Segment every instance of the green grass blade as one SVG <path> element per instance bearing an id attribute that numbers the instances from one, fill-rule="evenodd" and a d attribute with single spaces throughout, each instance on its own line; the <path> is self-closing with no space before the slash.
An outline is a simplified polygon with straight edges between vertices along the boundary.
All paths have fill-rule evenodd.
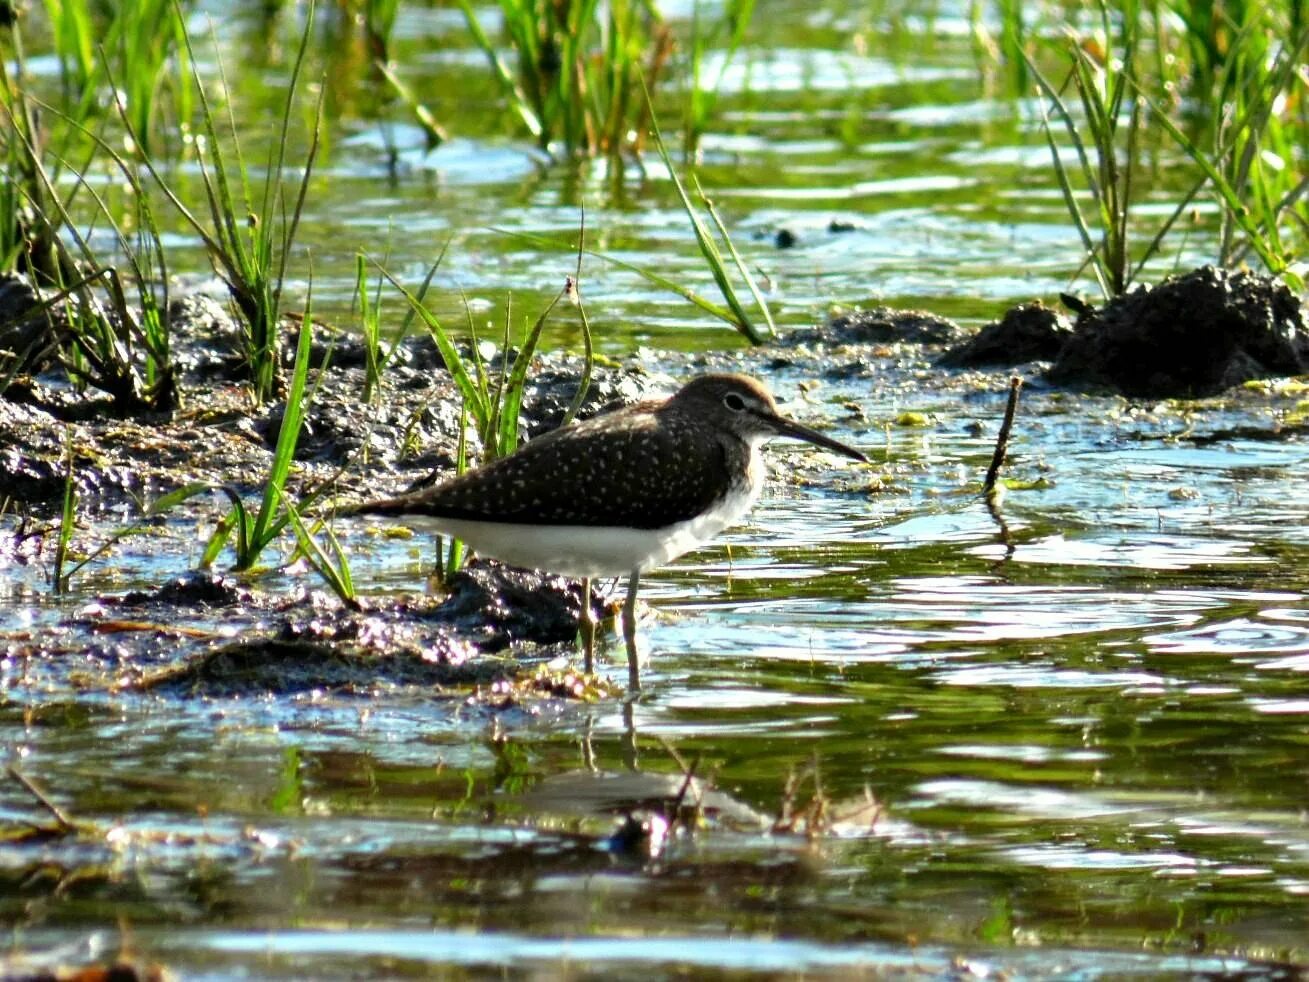
<path id="1" fill-rule="evenodd" d="M 583 373 L 576 392 L 563 418 L 561 425 L 566 425 L 574 419 L 584 403 L 591 383 L 595 363 L 593 337 L 581 292 L 581 283 L 585 236 L 585 212 L 583 207 L 580 215 L 577 253 L 575 273 L 571 280 L 565 287 L 565 293 L 569 300 L 576 305 L 581 323 L 584 353 Z"/>
<path id="2" fill-rule="evenodd" d="M 320 144 L 323 108 L 328 86 L 325 82 L 320 86 L 314 114 L 310 143 L 290 220 L 283 215 L 279 263 L 273 283 L 271 311 L 274 315 L 279 308 L 286 267 L 303 212 L 309 185 Z M 265 177 L 265 203 L 264 218 L 260 228 L 267 260 L 263 265 L 264 270 L 271 268 L 271 248 L 272 224 L 269 220 L 269 209 L 270 188 L 276 183 L 279 195 L 285 164 L 285 151 L 290 130 L 290 118 L 306 52 L 310 41 L 316 4 L 311 0 L 287 92 L 277 149 L 276 168 Z M 269 325 L 270 330 L 275 330 L 275 325 Z"/>
<path id="3" fill-rule="evenodd" d="M 76 496 L 74 480 L 74 455 L 72 431 L 70 427 L 66 433 L 66 467 L 61 517 L 52 573 L 52 590 L 57 595 L 67 592 L 69 576 L 65 574 L 64 569 L 75 524 L 75 506 Z"/>
<path id="4" fill-rule="evenodd" d="M 200 494 L 224 490 L 218 486 L 207 482 L 194 482 L 158 498 L 142 510 L 142 519 L 148 519 L 162 515 L 189 499 Z M 67 575 L 68 580 L 84 567 L 106 553 L 115 545 L 128 537 L 141 533 L 146 527 L 143 522 L 136 522 L 125 529 L 114 534 L 98 547 L 80 560 L 70 569 Z"/>
<path id="5" fill-rule="evenodd" d="M 334 556 L 328 555 L 305 524 L 298 510 L 288 497 L 282 496 L 281 503 L 288 516 L 301 553 L 309 564 L 344 604 L 357 610 L 359 607 L 348 561 L 335 535 L 319 522 L 319 527 L 326 533 Z"/>
<path id="6" fill-rule="evenodd" d="M 238 529 L 238 555 L 244 554 L 248 549 L 248 532 L 244 505 L 238 505 L 218 522 L 205 547 L 198 565 L 202 569 L 208 569 L 221 553 L 234 527 Z"/>
<path id="7" fill-rule="evenodd" d="M 486 420 L 490 418 L 491 409 L 482 393 L 469 373 L 462 357 L 437 318 L 423 305 L 421 301 L 383 266 L 370 258 L 370 260 L 391 283 L 394 288 L 402 294 L 424 324 L 437 346 L 465 401 L 472 404 L 475 420 Z"/>
<path id="8" fill-rule="evenodd" d="M 755 327 L 739 301 L 727 276 L 725 265 L 722 255 L 704 223 L 697 212 L 674 166 L 655 118 L 648 91 L 645 92 L 650 118 L 650 125 L 656 148 L 663 161 L 690 222 L 701 252 L 719 289 L 732 313 L 729 320 L 753 345 L 762 345 L 765 340 Z"/>
<path id="9" fill-rule="evenodd" d="M 1056 176 L 1066 208 L 1081 238 L 1087 258 L 1102 294 L 1107 299 L 1113 296 L 1098 249 L 1075 195 L 1067 168 L 1062 159 L 1056 142 L 1047 107 L 1041 104 L 1043 134 L 1050 152 Z M 1090 180 L 1089 162 L 1069 110 L 1053 87 L 1049 84 L 1033 61 L 1028 57 L 1028 67 L 1039 87 L 1055 106 L 1081 161 L 1084 175 Z"/>
<path id="10" fill-rule="evenodd" d="M 144 517 L 150 518 L 163 515 L 174 508 L 199 494 L 218 491 L 223 492 L 223 488 L 208 482 L 193 482 L 157 498 L 144 511 Z"/>
<path id="11" fill-rule="evenodd" d="M 312 338 L 312 316 L 308 305 L 301 323 L 291 384 L 286 399 L 272 462 L 259 508 L 252 527 L 248 554 L 240 558 L 237 569 L 248 569 L 285 524 L 285 520 L 278 520 L 279 506 L 294 457 L 307 404 L 306 389 Z"/>
<path id="12" fill-rule="evenodd" d="M 304 26 L 286 87 L 286 95 L 283 102 L 281 123 L 278 132 L 282 138 L 271 142 L 267 167 L 261 213 L 264 218 L 260 228 L 260 235 L 270 235 L 268 217 L 272 213 L 274 199 L 280 189 L 280 182 L 285 166 L 287 135 L 290 131 L 290 120 L 312 31 L 316 7 L 315 0 L 309 0 Z M 315 143 L 317 136 L 317 126 L 315 126 Z M 228 101 L 229 112 L 232 103 Z M 245 174 L 245 166 L 240 169 Z"/>
<path id="13" fill-rule="evenodd" d="M 707 210 L 725 244 L 736 267 L 751 293 L 767 324 L 768 333 L 771 337 L 776 334 L 776 326 L 767 303 L 754 278 L 734 244 L 715 206 L 702 189 L 697 178 L 693 176 L 692 180 L 696 191 Z"/>
<path id="14" fill-rule="evenodd" d="M 1226 177 L 1215 165 L 1156 103 L 1145 94 L 1140 93 L 1162 126 L 1192 160 L 1205 174 L 1219 196 L 1225 208 L 1246 235 L 1261 261 L 1272 275 L 1278 275 L 1286 269 L 1286 261 L 1272 252 L 1266 239 L 1239 194 Z"/>
<path id="15" fill-rule="evenodd" d="M 465 548 L 461 540 L 453 538 L 444 556 L 444 562 L 441 563 L 440 546 L 438 542 L 438 562 L 442 579 L 460 568 L 465 558 Z M 461 402 L 458 425 L 458 438 L 455 465 L 457 475 L 465 473 L 467 468 L 467 442 L 468 416 L 466 404 Z"/>
<path id="16" fill-rule="evenodd" d="M 355 295 L 358 308 L 359 323 L 364 346 L 365 364 L 364 402 L 370 404 L 375 400 L 381 372 L 380 333 L 380 313 L 371 300 L 367 272 L 367 261 L 363 253 L 356 253 Z"/>
<path id="17" fill-rule="evenodd" d="M 500 424 L 497 440 L 499 456 L 507 455 L 515 449 L 518 437 L 518 426 L 522 399 L 527 373 L 547 320 L 559 300 L 565 293 L 561 290 L 537 319 L 532 329 L 517 354 L 502 393 Z"/>
<path id="18" fill-rule="evenodd" d="M 451 244 L 453 238 L 448 238 L 443 245 L 437 258 L 429 269 L 415 295 L 421 305 L 424 302 L 434 276 L 444 261 Z M 397 344 L 408 334 L 418 310 L 411 305 L 406 311 L 392 339 L 392 345 Z M 379 285 L 379 299 L 380 297 L 380 283 Z"/>
<path id="19" fill-rule="evenodd" d="M 584 248 L 584 254 L 611 264 L 641 277 L 651 283 L 679 295 L 712 316 L 735 327 L 735 315 L 728 309 L 698 294 L 668 277 L 614 256 Z M 540 247 L 552 249 L 558 248 L 558 244 L 549 238 L 531 233 L 493 227 L 493 231 L 519 238 Z"/>
<path id="20" fill-rule="evenodd" d="M 470 358 L 473 368 L 473 380 L 483 404 L 489 407 L 494 404 L 490 392 L 490 383 L 481 351 L 481 346 L 469 299 L 461 285 L 459 291 L 463 307 L 470 348 Z M 489 422 L 479 416 L 478 421 L 479 428 L 490 429 Z M 504 343 L 507 351 L 507 335 Z"/>
<path id="21" fill-rule="evenodd" d="M 232 485 L 211 485 L 204 488 L 226 495 L 231 504 L 231 509 L 217 524 L 206 545 L 199 564 L 202 569 L 210 567 L 217 558 L 235 529 L 237 536 L 237 551 L 238 568 L 247 568 L 240 566 L 242 558 L 249 554 L 251 537 L 251 519 L 239 492 Z M 190 484 L 188 488 L 197 486 Z"/>

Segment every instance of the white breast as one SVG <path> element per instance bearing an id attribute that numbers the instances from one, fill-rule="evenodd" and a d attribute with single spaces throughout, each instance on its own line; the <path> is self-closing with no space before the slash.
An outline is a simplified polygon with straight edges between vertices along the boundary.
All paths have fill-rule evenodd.
<path id="1" fill-rule="evenodd" d="M 580 578 L 618 576 L 655 568 L 707 542 L 747 513 L 757 498 L 763 481 L 753 481 L 725 496 L 712 510 L 695 518 L 660 529 L 641 529 L 607 526 L 531 526 L 481 521 L 431 518 L 427 516 L 410 516 L 411 525 L 460 538 L 479 554 L 520 567 L 538 569 Z"/>

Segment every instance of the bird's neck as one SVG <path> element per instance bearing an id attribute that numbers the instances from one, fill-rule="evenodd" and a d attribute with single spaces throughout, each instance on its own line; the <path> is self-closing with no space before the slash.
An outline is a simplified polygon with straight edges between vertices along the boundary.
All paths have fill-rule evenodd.
<path id="1" fill-rule="evenodd" d="M 766 462 L 762 449 L 767 440 L 767 436 L 752 436 L 739 437 L 734 435 L 728 445 L 728 453 L 739 461 L 740 465 L 731 469 L 733 474 L 737 476 L 735 483 L 738 491 L 747 493 L 752 500 L 758 495 L 766 479 L 767 473 Z"/>

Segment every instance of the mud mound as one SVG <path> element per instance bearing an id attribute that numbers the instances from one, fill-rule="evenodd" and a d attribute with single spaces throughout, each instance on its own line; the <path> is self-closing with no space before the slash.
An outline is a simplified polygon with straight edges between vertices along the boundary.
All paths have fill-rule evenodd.
<path id="1" fill-rule="evenodd" d="M 836 315 L 823 327 L 791 331 L 778 340 L 778 345 L 784 347 L 819 343 L 851 345 L 907 343 L 925 345 L 937 345 L 955 342 L 963 335 L 963 329 L 948 319 L 923 310 L 902 310 L 886 307 L 878 307 L 868 310 L 859 310 Z"/>
<path id="2" fill-rule="evenodd" d="M 972 367 L 1013 366 L 1035 361 L 1055 360 L 1072 336 L 1072 329 L 1065 317 L 1037 301 L 1009 308 L 1001 319 L 984 326 L 977 335 L 952 348 L 937 363 L 947 367 Z"/>
<path id="3" fill-rule="evenodd" d="M 1080 312 L 1074 332 L 1047 375 L 1055 384 L 1111 386 L 1132 397 L 1191 397 L 1211 395 L 1254 378 L 1305 373 L 1309 368 L 1309 348 L 1300 301 L 1287 287 L 1265 276 L 1205 266 L 1152 287 L 1143 287 L 1116 298 L 1100 308 L 1087 307 Z"/>

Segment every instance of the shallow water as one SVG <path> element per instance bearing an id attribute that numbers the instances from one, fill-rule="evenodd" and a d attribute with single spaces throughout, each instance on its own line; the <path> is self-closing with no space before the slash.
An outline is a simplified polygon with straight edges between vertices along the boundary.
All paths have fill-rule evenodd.
<path id="1" fill-rule="evenodd" d="M 976 495 L 1003 407 L 1003 376 L 974 387 L 915 382 L 888 358 L 861 380 L 825 383 L 811 403 L 797 397 L 803 368 L 769 375 L 793 415 L 815 419 L 850 399 L 863 410 L 833 432 L 871 451 L 868 470 L 781 444 L 770 449 L 775 473 L 804 462 L 805 485 L 776 481 L 745 525 L 644 582 L 645 691 L 637 702 L 537 699 L 500 709 L 425 689 L 210 700 L 103 692 L 85 680 L 116 657 L 111 633 L 100 650 L 0 662 L 0 747 L 90 833 L 0 845 L 0 912 L 17 965 L 65 964 L 127 952 L 190 977 L 813 975 L 829 977 L 1005 973 L 1012 977 L 1180 977 L 1225 971 L 1277 978 L 1279 962 L 1308 964 L 1309 745 L 1309 496 L 1304 438 L 1278 439 L 1277 424 L 1303 412 L 1295 396 L 1246 392 L 1227 402 L 1146 405 L 1026 389 L 1007 472 L 1029 488 L 1008 492 L 997 521 Z M 932 20 L 932 42 L 909 58 L 893 21 L 781 3 L 762 11 L 754 36 L 791 39 L 730 70 L 725 122 L 705 141 L 705 172 L 753 258 L 775 277 L 781 321 L 807 324 L 836 301 L 887 300 L 978 321 L 1012 302 L 1064 289 L 1076 258 L 1031 109 L 981 96 L 961 10 Z M 478 227 L 486 223 L 567 235 L 580 196 L 604 248 L 705 280 L 665 182 L 627 177 L 616 194 L 603 171 L 547 167 L 531 148 L 475 129 L 428 157 L 407 147 L 398 180 L 386 182 L 375 125 L 352 122 L 312 193 L 306 240 L 314 244 L 315 304 L 347 312 L 353 249 L 385 235 L 407 274 L 435 256 L 432 244 L 456 228 L 449 277 L 481 300 L 553 294 L 549 259 Z M 88 617 L 98 595 L 151 587 L 195 564 L 205 512 L 91 566 L 62 600 L 45 592 L 48 556 L 10 567 L 1 581 L 0 636 L 7 645 Z M 596 268 L 586 284 L 603 349 L 622 357 L 636 344 L 693 350 L 735 341 L 628 275 Z M 719 789 L 694 835 L 681 830 L 654 856 L 619 848 L 606 802 L 662 794 L 682 783 L 680 760 Z M 432 551 L 421 539 L 392 544 L 343 528 L 365 592 L 423 591 Z M 815 764 L 833 824 L 820 835 L 770 832 L 788 778 Z M 412 53 L 459 30 L 448 11 L 405 10 L 399 32 Z M 0 782 L 0 818 L 10 830 L 50 819 L 14 781 Z M 416 63 L 437 78 L 481 69 L 466 53 L 437 48 Z M 261 583 L 288 592 L 317 585 L 292 570 Z M 798 232 L 794 249 L 772 248 L 777 227 Z M 906 409 L 925 414 L 925 427 L 893 425 Z M 626 675 L 616 647 L 603 667 L 619 681 Z M 867 55 L 848 51 L 852 29 L 864 31 Z M 251 629 L 200 616 L 200 630 Z M 826 231 L 833 217 L 857 222 L 849 234 Z"/>

